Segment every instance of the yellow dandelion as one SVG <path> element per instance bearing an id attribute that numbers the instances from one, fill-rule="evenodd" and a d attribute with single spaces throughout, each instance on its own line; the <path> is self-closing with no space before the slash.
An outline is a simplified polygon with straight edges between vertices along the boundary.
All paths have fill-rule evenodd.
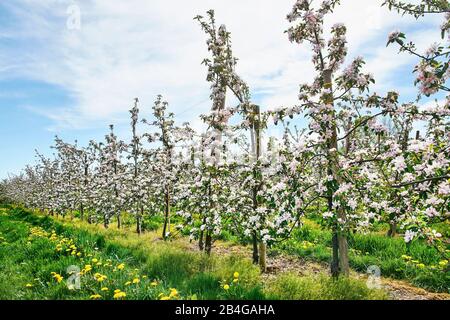
<path id="1" fill-rule="evenodd" d="M 229 290 L 230 288 L 231 287 L 227 284 L 226 283 L 223 287 L 224 290 Z"/>
<path id="2" fill-rule="evenodd" d="M 101 291 L 107 291 L 110 290 L 106 287 L 103 287 L 102 286 Z"/>
<path id="3" fill-rule="evenodd" d="M 24 286 L 27 288 L 31 288 L 34 286 L 32 284 L 28 283 Z"/>
<path id="4" fill-rule="evenodd" d="M 121 291 L 117 291 L 119 292 L 116 292 L 113 296 L 114 299 L 119 300 L 117 299 L 122 299 L 126 297 L 126 293 Z"/>
<path id="5" fill-rule="evenodd" d="M 63 278 L 60 274 L 53 272 L 52 273 L 53 277 L 59 284 L 63 279 Z"/>
<path id="6" fill-rule="evenodd" d="M 233 278 L 238 278 L 239 277 L 239 273 L 238 272 L 234 272 L 233 276 L 235 277 Z"/>
<path id="7" fill-rule="evenodd" d="M 83 268 L 84 273 L 86 273 L 92 270 L 92 266 L 90 265 L 85 265 L 84 270 Z"/>
<path id="8" fill-rule="evenodd" d="M 96 273 L 94 276 L 95 279 L 99 282 L 101 282 L 107 279 L 107 276 L 105 275 L 99 274 L 101 273 Z"/>
<path id="9" fill-rule="evenodd" d="M 132 281 L 133 284 L 138 284 L 140 281 L 140 279 L 138 278 L 134 278 Z"/>
<path id="10" fill-rule="evenodd" d="M 446 267 L 448 264 L 448 260 L 442 260 L 439 262 L 439 266 L 444 267 Z"/>
<path id="11" fill-rule="evenodd" d="M 117 268 L 117 269 L 122 270 L 125 268 L 125 264 L 123 263 L 122 263 L 118 265 Z"/>
<path id="12" fill-rule="evenodd" d="M 170 292 L 171 291 L 169 295 L 169 297 L 176 297 L 178 295 L 178 291 L 174 288 L 170 288 Z"/>
<path id="13" fill-rule="evenodd" d="M 93 294 L 95 295 L 91 295 L 90 298 L 92 300 L 97 300 L 101 298 L 101 295 L 97 294 Z"/>

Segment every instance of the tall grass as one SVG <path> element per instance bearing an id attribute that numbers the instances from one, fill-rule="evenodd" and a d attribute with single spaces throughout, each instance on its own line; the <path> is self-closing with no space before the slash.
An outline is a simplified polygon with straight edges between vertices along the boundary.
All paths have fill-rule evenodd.
<path id="1" fill-rule="evenodd" d="M 287 300 L 383 300 L 389 298 L 383 290 L 370 290 L 363 282 L 349 278 L 345 278 L 333 279 L 323 274 L 310 277 L 300 277 L 291 273 L 286 273 L 277 278 L 272 284 L 269 293 L 274 297 Z"/>

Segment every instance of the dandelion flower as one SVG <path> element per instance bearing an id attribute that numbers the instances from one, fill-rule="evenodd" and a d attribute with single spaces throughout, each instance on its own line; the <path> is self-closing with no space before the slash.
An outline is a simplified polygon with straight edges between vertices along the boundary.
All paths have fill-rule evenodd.
<path id="1" fill-rule="evenodd" d="M 115 290 L 115 294 L 114 292 L 113 298 L 117 300 L 122 299 L 126 297 L 126 293 L 119 290 Z"/>
<path id="2" fill-rule="evenodd" d="M 239 273 L 238 272 L 234 272 L 233 276 L 235 277 L 233 278 L 238 278 L 239 277 Z"/>
<path id="3" fill-rule="evenodd" d="M 439 262 L 439 266 L 444 267 L 448 265 L 448 260 L 442 260 Z"/>
<path id="4" fill-rule="evenodd" d="M 174 288 L 170 288 L 170 292 L 171 290 L 169 297 L 174 297 L 178 295 L 178 291 Z"/>
<path id="5" fill-rule="evenodd" d="M 101 298 L 101 295 L 97 294 L 93 294 L 95 295 L 91 295 L 90 298 L 92 300 L 97 300 Z"/>
<path id="6" fill-rule="evenodd" d="M 32 284 L 28 283 L 24 286 L 27 288 L 31 288 L 34 286 Z"/>
<path id="7" fill-rule="evenodd" d="M 54 280 L 55 279 L 59 284 L 63 279 L 63 278 L 60 274 L 52 272 Z"/>
<path id="8" fill-rule="evenodd" d="M 223 287 L 224 290 L 229 290 L 230 288 L 231 287 L 227 284 L 226 283 Z"/>

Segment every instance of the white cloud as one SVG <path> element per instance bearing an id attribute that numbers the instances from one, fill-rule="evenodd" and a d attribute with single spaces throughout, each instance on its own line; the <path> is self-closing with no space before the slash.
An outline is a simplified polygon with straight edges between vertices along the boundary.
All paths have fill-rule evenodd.
<path id="1" fill-rule="evenodd" d="M 0 65 L 0 69 L 12 70 L 16 74 L 62 86 L 73 98 L 75 104 L 62 106 L 58 111 L 39 109 L 40 113 L 49 117 L 60 127 L 83 127 L 110 121 L 124 121 L 134 97 L 139 97 L 145 109 L 149 110 L 156 95 L 162 93 L 181 120 L 195 121 L 199 126 L 198 115 L 209 108 L 209 86 L 205 80 L 205 68 L 199 64 L 206 55 L 205 36 L 192 18 L 211 8 L 216 9 L 217 23 L 225 23 L 232 34 L 234 52 L 240 58 L 238 70 L 257 96 L 264 107 L 295 103 L 299 84 L 312 79 L 313 72 L 307 47 L 290 44 L 283 32 L 287 27 L 285 17 L 293 5 L 293 0 L 258 0 L 234 1 L 192 0 L 188 1 L 138 0 L 119 1 L 101 0 L 78 1 L 60 0 L 18 0 L 15 5 L 8 5 L 19 20 L 20 28 L 6 31 L 0 37 L 12 36 L 33 46 L 28 52 L 18 51 L 14 59 L 9 59 L 9 65 Z M 394 71 L 411 61 L 409 57 L 395 55 L 394 49 L 385 49 L 386 33 L 394 28 L 406 28 L 413 20 L 388 12 L 386 8 L 380 8 L 380 0 L 343 0 L 341 5 L 327 22 L 328 26 L 336 22 L 343 22 L 348 26 L 349 54 L 369 53 L 368 67 L 385 86 L 396 83 Z M 67 7 L 72 4 L 79 4 L 81 12 L 81 30 L 70 30 L 66 29 Z M 433 26 L 438 22 L 432 20 Z"/>

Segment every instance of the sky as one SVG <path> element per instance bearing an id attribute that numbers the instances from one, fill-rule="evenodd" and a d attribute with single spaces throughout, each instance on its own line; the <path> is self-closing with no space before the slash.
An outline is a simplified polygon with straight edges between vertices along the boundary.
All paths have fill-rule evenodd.
<path id="1" fill-rule="evenodd" d="M 249 85 L 253 100 L 265 109 L 296 103 L 300 83 L 308 82 L 314 76 L 309 46 L 289 43 L 284 32 L 289 26 L 286 18 L 295 0 L 127 0 L 13 0 L 0 2 L 0 179 L 19 172 L 25 165 L 34 161 L 35 148 L 49 156 L 55 134 L 70 143 L 77 139 L 82 146 L 92 139 L 102 139 L 110 124 L 115 124 L 118 136 L 125 139 L 129 134 L 129 111 L 135 97 L 139 97 L 141 111 L 147 117 L 157 95 L 161 93 L 179 122 L 189 121 L 196 128 L 201 128 L 200 114 L 210 110 L 209 85 L 206 81 L 206 68 L 200 63 L 208 54 L 205 41 L 206 37 L 193 17 L 211 9 L 215 9 L 217 23 L 226 25 L 231 34 L 234 54 L 239 58 L 237 72 Z M 431 43 L 440 41 L 439 25 L 443 22 L 440 16 L 426 17 L 418 22 L 410 17 L 403 17 L 380 6 L 383 0 L 342 0 L 341 5 L 325 21 L 325 30 L 339 21 L 348 27 L 348 63 L 355 56 L 363 56 L 367 62 L 365 70 L 372 73 L 377 81 L 373 89 L 379 94 L 395 88 L 406 102 L 417 95 L 412 71 L 417 59 L 404 53 L 398 55 L 396 46 L 386 47 L 387 37 L 392 30 L 402 30 L 424 52 Z"/>

